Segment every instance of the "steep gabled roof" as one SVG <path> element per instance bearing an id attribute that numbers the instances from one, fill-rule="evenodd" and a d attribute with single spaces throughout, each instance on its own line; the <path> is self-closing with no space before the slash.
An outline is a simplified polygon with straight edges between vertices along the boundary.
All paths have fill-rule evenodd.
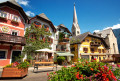
<path id="1" fill-rule="evenodd" d="M 69 33 L 72 35 L 70 31 L 68 29 L 64 24 L 62 24 L 58 25 L 59 28 L 63 28 Z"/>
<path id="2" fill-rule="evenodd" d="M 80 43 L 90 34 L 92 34 L 90 32 L 86 32 L 86 33 L 81 34 L 77 36 L 72 37 L 70 40 L 74 40 L 72 39 L 77 40 L 79 39 L 80 40 L 75 43 Z"/>
<path id="3" fill-rule="evenodd" d="M 37 16 L 39 16 L 49 21 L 50 21 L 48 17 L 43 13 L 42 13 Z"/>
<path id="4" fill-rule="evenodd" d="M 78 41 L 77 41 L 74 43 L 71 44 L 79 44 L 88 36 L 100 39 L 102 41 L 106 48 L 108 48 L 108 46 L 102 37 L 96 36 L 89 32 L 88 32 L 81 34 L 77 36 L 75 36 L 69 39 L 72 41 L 73 40 L 80 40 Z"/>
<path id="5" fill-rule="evenodd" d="M 102 34 L 100 35 L 104 38 L 106 38 L 107 35 L 111 33 L 109 32 L 113 29 L 110 29 L 112 28 L 104 30 L 97 32 L 93 32 L 97 34 L 95 35 Z"/>
<path id="6" fill-rule="evenodd" d="M 7 1 L 17 6 L 22 7 L 14 0 L 9 0 Z"/>
<path id="7" fill-rule="evenodd" d="M 28 17 L 30 18 L 29 21 L 29 25 L 31 22 L 31 20 L 38 19 L 48 23 L 52 28 L 54 33 L 55 31 L 56 33 L 56 29 L 53 24 L 44 13 L 37 15 L 34 17 L 30 17 L 32 18 Z"/>

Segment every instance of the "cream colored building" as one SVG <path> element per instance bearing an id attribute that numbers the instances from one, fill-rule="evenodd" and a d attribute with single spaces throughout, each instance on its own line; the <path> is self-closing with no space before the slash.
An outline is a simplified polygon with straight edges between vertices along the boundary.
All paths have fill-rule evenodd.
<path id="1" fill-rule="evenodd" d="M 107 49 L 108 56 L 106 57 L 111 58 L 112 55 L 115 54 L 119 54 L 118 47 L 117 40 L 114 34 L 112 29 L 111 28 L 109 29 L 103 30 L 99 32 L 94 32 L 94 36 L 95 35 L 105 38 L 104 39 L 109 47 L 108 51 Z"/>

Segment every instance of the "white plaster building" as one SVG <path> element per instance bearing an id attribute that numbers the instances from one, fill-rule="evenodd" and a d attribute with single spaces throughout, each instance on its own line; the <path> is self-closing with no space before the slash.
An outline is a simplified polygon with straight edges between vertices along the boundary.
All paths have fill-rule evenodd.
<path id="1" fill-rule="evenodd" d="M 111 28 L 109 29 L 103 30 L 99 32 L 94 32 L 94 36 L 95 35 L 105 38 L 104 39 L 109 47 L 108 52 L 107 50 L 108 56 L 106 57 L 111 58 L 112 58 L 112 55 L 115 54 L 119 54 L 118 47 L 117 40 L 114 34 L 112 29 Z"/>

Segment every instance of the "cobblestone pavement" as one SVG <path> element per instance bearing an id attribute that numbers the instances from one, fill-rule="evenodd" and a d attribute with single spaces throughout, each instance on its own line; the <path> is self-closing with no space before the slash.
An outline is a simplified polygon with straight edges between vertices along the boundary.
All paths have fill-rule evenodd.
<path id="1" fill-rule="evenodd" d="M 53 72 L 52 71 L 52 67 L 48 68 L 40 68 L 37 73 L 33 73 L 33 68 L 29 68 L 28 75 L 25 77 L 21 79 L 0 79 L 0 81 L 47 81 L 47 73 Z M 58 67 L 58 70 L 62 68 L 60 67 Z M 56 70 L 54 67 L 54 72 Z M 1 71 L 0 70 L 0 72 L 1 72 Z"/>

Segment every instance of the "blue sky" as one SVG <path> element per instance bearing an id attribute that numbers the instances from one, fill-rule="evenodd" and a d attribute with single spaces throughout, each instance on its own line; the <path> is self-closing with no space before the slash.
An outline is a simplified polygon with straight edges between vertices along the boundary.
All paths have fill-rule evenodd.
<path id="1" fill-rule="evenodd" d="M 55 25 L 63 24 L 71 31 L 73 19 L 73 9 L 74 3 L 75 1 L 77 15 L 78 19 L 78 22 L 82 33 L 89 31 L 91 32 L 96 31 L 97 31 L 112 27 L 113 29 L 120 28 L 120 0 L 16 0 L 23 8 L 25 12 L 29 15 L 33 16 L 41 13 L 45 13 L 47 16 L 53 23 Z"/>

